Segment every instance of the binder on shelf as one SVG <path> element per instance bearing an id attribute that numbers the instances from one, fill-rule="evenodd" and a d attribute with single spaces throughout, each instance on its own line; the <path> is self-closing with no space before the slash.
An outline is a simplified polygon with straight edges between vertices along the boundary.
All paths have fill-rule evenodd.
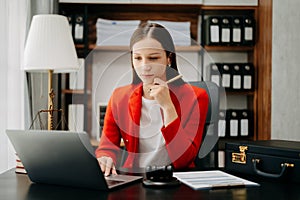
<path id="1" fill-rule="evenodd" d="M 206 28 L 207 32 L 206 37 L 206 44 L 209 45 L 220 45 L 220 17 L 216 16 L 211 16 L 206 19 Z"/>
<path id="2" fill-rule="evenodd" d="M 239 45 L 244 46 L 253 46 L 255 42 L 255 37 L 256 25 L 254 17 L 250 15 L 245 15 L 243 16 L 239 15 L 234 16 L 209 16 L 205 21 L 206 34 L 205 35 L 205 44 L 208 45 L 239 46 Z"/>
<path id="3" fill-rule="evenodd" d="M 210 81 L 214 82 L 215 83 L 220 87 L 224 87 L 226 91 L 250 91 L 254 90 L 254 67 L 252 63 L 211 63 L 209 66 L 209 75 Z"/>
<path id="4" fill-rule="evenodd" d="M 220 123 L 224 123 L 224 119 L 226 124 L 221 126 L 225 127 L 225 131 L 226 129 L 225 135 L 223 131 L 219 126 L 219 131 L 218 133 L 219 137 L 236 138 L 240 138 L 253 136 L 253 111 L 252 111 L 248 109 L 230 109 L 226 110 L 220 110 L 219 115 L 219 125 Z M 224 116 L 226 116 L 225 119 Z"/>
<path id="5" fill-rule="evenodd" d="M 226 110 L 219 110 L 219 114 L 218 129 L 218 136 L 221 137 L 225 137 L 226 135 Z"/>
<path id="6" fill-rule="evenodd" d="M 76 43 L 83 43 L 84 39 L 84 16 L 82 15 L 75 15 L 74 22 L 74 39 Z"/>
<path id="7" fill-rule="evenodd" d="M 254 67 L 252 63 L 245 63 L 242 67 L 242 72 L 243 76 L 242 83 L 242 89 L 245 91 L 250 91 L 254 90 Z"/>
<path id="8" fill-rule="evenodd" d="M 211 81 L 217 84 L 217 86 L 221 87 L 220 86 L 221 77 L 218 65 L 214 63 L 211 63 L 210 66 L 210 81 Z"/>
<path id="9" fill-rule="evenodd" d="M 232 28 L 231 22 L 231 18 L 226 16 L 222 17 L 221 18 L 221 22 L 220 26 L 221 32 L 220 30 L 221 45 L 230 45 L 231 39 L 231 33 L 232 35 L 231 26 Z"/>
<path id="10" fill-rule="evenodd" d="M 239 110 L 239 125 L 240 129 L 239 134 L 240 137 L 246 137 L 251 136 L 253 131 L 252 132 L 253 124 L 253 116 L 251 111 L 246 109 L 244 110 Z"/>
<path id="11" fill-rule="evenodd" d="M 73 28 L 73 23 L 74 19 L 73 21 L 73 15 L 68 15 L 66 16 L 69 23 L 70 31 L 72 34 L 72 35 L 74 39 Z"/>
<path id="12" fill-rule="evenodd" d="M 238 137 L 239 133 L 239 118 L 238 111 L 233 109 L 230 109 L 226 111 L 226 118 L 227 128 L 226 135 L 230 137 Z"/>
<path id="13" fill-rule="evenodd" d="M 99 131 L 98 135 L 100 139 L 102 131 L 103 130 L 104 122 L 105 115 L 107 107 L 107 104 L 105 103 L 100 102 L 99 104 L 98 102 L 98 118 L 99 122 L 98 120 L 99 126 Z"/>
<path id="14" fill-rule="evenodd" d="M 253 46 L 255 42 L 255 33 L 256 27 L 255 29 L 256 24 L 254 18 L 250 16 L 244 16 L 243 23 L 243 45 L 249 46 Z"/>
<path id="15" fill-rule="evenodd" d="M 100 108 L 100 119 L 99 123 L 101 128 L 103 127 L 104 123 L 104 119 L 106 110 L 106 106 L 100 106 L 99 110 Z"/>
<path id="16" fill-rule="evenodd" d="M 233 16 L 232 21 L 232 33 L 231 44 L 234 45 L 241 45 L 242 43 L 242 37 L 243 31 L 242 33 L 243 28 L 242 23 L 242 18 L 237 16 Z"/>
<path id="17" fill-rule="evenodd" d="M 220 85 L 226 89 L 224 90 L 227 90 L 231 88 L 232 87 L 231 84 L 231 76 L 232 72 L 231 67 L 229 64 L 220 64 L 219 66 L 219 70 L 221 74 L 222 79 L 221 82 L 222 84 Z"/>
<path id="18" fill-rule="evenodd" d="M 235 90 L 241 90 L 242 88 L 242 78 L 243 74 L 242 73 L 241 64 L 237 63 L 233 64 L 232 65 L 232 89 Z"/>

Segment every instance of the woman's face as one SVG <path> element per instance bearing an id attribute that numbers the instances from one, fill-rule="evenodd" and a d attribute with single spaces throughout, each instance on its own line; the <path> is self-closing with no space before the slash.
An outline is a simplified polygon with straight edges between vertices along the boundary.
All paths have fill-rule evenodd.
<path id="1" fill-rule="evenodd" d="M 156 40 L 152 38 L 146 38 L 139 41 L 133 45 L 132 50 L 132 62 L 137 74 L 144 84 L 149 84 L 153 83 L 154 78 L 159 78 L 165 81 L 166 79 L 166 66 L 169 62 L 169 60 L 166 55 L 166 53 L 161 44 Z"/>

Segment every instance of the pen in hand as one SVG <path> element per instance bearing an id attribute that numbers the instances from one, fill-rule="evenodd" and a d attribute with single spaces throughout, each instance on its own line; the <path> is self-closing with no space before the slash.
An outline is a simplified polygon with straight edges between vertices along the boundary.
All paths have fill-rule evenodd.
<path id="1" fill-rule="evenodd" d="M 174 78 L 170 79 L 167 81 L 165 82 L 168 84 L 183 77 L 180 73 L 179 75 L 175 76 Z"/>
<path id="2" fill-rule="evenodd" d="M 177 80 L 183 77 L 184 76 L 180 74 L 176 76 L 171 79 L 170 79 L 167 81 L 165 82 L 168 84 L 175 81 L 176 80 Z M 152 91 L 151 87 L 148 92 L 150 93 Z M 157 83 L 153 85 L 159 85 Z"/>

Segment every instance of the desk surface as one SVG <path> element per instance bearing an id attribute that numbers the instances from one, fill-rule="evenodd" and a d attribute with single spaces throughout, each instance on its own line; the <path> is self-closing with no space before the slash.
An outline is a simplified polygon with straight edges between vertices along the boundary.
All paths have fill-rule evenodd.
<path id="1" fill-rule="evenodd" d="M 242 177 L 260 184 L 260 187 L 248 188 L 217 189 L 215 190 L 202 190 L 196 191 L 182 184 L 178 187 L 161 189 L 152 189 L 143 187 L 142 183 L 134 183 L 131 185 L 108 192 L 65 187 L 39 184 L 35 184 L 30 181 L 27 175 L 17 174 L 12 170 L 10 170 L 0 175 L 0 200 L 26 200 L 37 199 L 41 200 L 46 199 L 53 199 L 57 200 L 62 199 L 70 199 L 74 200 L 79 199 L 87 199 L 91 200 L 95 199 L 100 200 L 141 199 L 170 199 L 174 200 L 179 199 L 190 199 L 188 200 L 196 199 L 225 200 L 229 199 L 246 200 L 258 200 L 262 199 L 283 200 L 289 199 L 296 200 L 300 200 L 300 184 L 272 182 L 248 177 Z"/>

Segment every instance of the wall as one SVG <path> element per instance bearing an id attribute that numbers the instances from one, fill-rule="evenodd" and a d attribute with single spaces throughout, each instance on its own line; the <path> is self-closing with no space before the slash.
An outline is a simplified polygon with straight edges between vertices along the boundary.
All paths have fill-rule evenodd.
<path id="1" fill-rule="evenodd" d="M 277 0 L 273 0 L 273 19 L 272 68 L 272 116 L 271 139 L 284 139 L 300 141 L 300 136 L 299 132 L 300 126 L 300 108 L 299 104 L 300 94 L 299 80 L 300 74 L 300 65 L 299 67 L 300 59 L 299 53 L 300 39 L 300 14 L 299 10 L 300 4 L 300 0 L 291 0 L 287 1 Z"/>

